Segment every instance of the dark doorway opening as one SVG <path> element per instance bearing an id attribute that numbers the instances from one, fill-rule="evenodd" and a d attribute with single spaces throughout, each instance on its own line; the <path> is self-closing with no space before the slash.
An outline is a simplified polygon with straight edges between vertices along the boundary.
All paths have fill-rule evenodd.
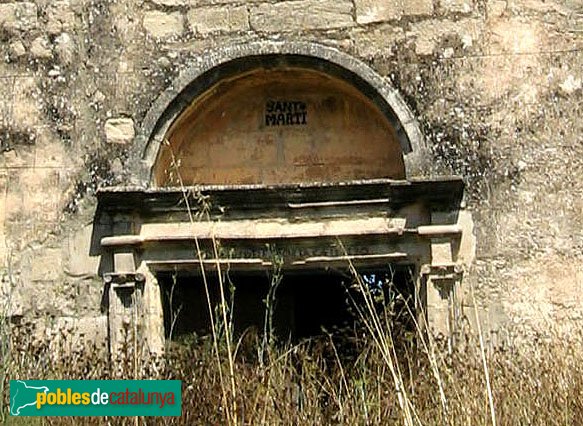
<path id="1" fill-rule="evenodd" d="M 281 341 L 295 341 L 328 333 L 344 333 L 357 330 L 361 325 L 359 310 L 368 314 L 364 300 L 363 287 L 370 295 L 376 312 L 393 316 L 399 326 L 409 331 L 414 330 L 414 322 L 411 313 L 415 313 L 413 270 L 411 266 L 392 265 L 382 268 L 362 268 L 357 272 L 363 286 L 359 286 L 355 277 L 349 270 L 319 269 L 296 271 L 283 271 L 279 277 L 273 277 L 270 270 L 231 272 L 223 276 L 224 295 L 235 335 L 239 336 L 250 329 L 254 329 L 260 334 L 271 329 L 274 337 Z M 164 317 L 165 337 L 171 340 L 193 333 L 200 335 L 211 333 L 209 305 L 218 319 L 221 296 L 217 272 L 209 271 L 206 276 L 208 298 L 203 278 L 198 274 L 186 271 L 171 273 L 158 273 L 158 280 L 161 286 Z"/>

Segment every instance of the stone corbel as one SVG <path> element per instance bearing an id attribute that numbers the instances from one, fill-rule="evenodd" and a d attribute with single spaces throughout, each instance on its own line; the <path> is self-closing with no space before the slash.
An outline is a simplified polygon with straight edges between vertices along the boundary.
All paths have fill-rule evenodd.
<path id="1" fill-rule="evenodd" d="M 455 284 L 461 282 L 463 275 L 463 267 L 458 264 L 451 264 L 447 265 L 424 265 L 421 269 L 421 276 L 431 282 L 438 291 L 442 299 L 446 299 L 450 297 L 453 290 L 455 290 Z"/>
<path id="2" fill-rule="evenodd" d="M 458 299 L 463 275 L 463 266 L 454 263 L 446 265 L 424 265 L 421 269 L 421 278 L 425 285 L 427 297 L 426 305 L 427 313 L 427 320 L 429 328 L 433 333 L 447 338 L 450 343 L 453 343 L 453 339 L 456 329 L 456 325 L 461 315 L 460 308 L 460 304 Z"/>
<path id="3" fill-rule="evenodd" d="M 145 276 L 141 273 L 131 272 L 115 272 L 113 273 L 108 273 L 104 274 L 103 278 L 106 285 L 111 287 L 114 290 L 129 290 L 133 291 L 138 287 L 142 288 L 146 280 Z"/>
<path id="4" fill-rule="evenodd" d="M 137 338 L 135 330 L 139 323 L 140 307 L 141 301 L 146 279 L 144 275 L 140 273 L 127 273 L 106 273 L 103 277 L 106 289 L 109 295 L 108 323 L 109 327 L 110 343 L 110 355 L 115 358 L 119 356 L 120 349 L 124 347 L 124 342 L 133 341 Z"/>

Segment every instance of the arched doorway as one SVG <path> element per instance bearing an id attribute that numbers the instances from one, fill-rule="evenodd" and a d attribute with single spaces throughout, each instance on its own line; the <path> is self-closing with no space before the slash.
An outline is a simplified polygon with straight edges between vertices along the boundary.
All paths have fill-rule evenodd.
<path id="1" fill-rule="evenodd" d="M 417 121 L 391 86 L 366 65 L 337 50 L 313 44 L 262 43 L 214 51 L 185 73 L 155 102 L 145 119 L 131 158 L 132 186 L 100 190 L 94 243 L 101 248 L 103 277 L 108 288 L 109 323 L 112 351 L 119 346 L 125 325 L 132 321 L 152 352 L 162 350 L 170 303 L 162 294 L 170 270 L 187 277 L 226 269 L 243 277 L 275 269 L 274 254 L 280 269 L 304 282 L 306 273 L 346 268 L 348 263 L 362 269 L 384 271 L 388 266 L 411 267 L 419 317 L 437 331 L 450 334 L 458 307 L 456 297 L 467 240 L 472 235 L 459 213 L 464 183 L 458 178 L 421 179 L 428 161 Z M 291 291 L 288 314 L 282 315 L 294 328 L 295 302 L 304 294 Z M 328 276 L 327 280 L 337 284 L 336 278 Z"/>

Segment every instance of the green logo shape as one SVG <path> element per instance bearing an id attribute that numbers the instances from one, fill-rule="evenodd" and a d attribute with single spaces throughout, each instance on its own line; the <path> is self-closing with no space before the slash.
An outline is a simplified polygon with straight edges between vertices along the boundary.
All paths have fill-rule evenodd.
<path id="1" fill-rule="evenodd" d="M 176 380 L 22 380 L 10 380 L 10 415 L 15 416 L 181 416 L 181 381 Z"/>

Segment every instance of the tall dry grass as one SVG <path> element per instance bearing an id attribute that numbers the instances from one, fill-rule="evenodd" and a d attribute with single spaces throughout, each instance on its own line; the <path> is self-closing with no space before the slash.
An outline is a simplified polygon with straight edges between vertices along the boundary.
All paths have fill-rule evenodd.
<path id="1" fill-rule="evenodd" d="M 83 423 L 96 424 L 207 424 L 286 425 L 290 424 L 445 425 L 492 425 L 492 413 L 486 393 L 488 384 L 482 363 L 487 362 L 496 423 L 506 425 L 580 425 L 583 418 L 583 361 L 582 334 L 574 343 L 561 339 L 533 341 L 531 345 L 513 349 L 481 351 L 477 339 L 468 335 L 463 350 L 449 351 L 445 341 L 410 342 L 388 337 L 395 334 L 380 323 L 381 334 L 374 335 L 365 323 L 356 335 L 325 335 L 295 344 L 264 346 L 262 335 L 248 333 L 228 347 L 220 343 L 224 335 L 217 335 L 218 347 L 211 336 L 192 336 L 169 346 L 164 360 L 141 357 L 137 371 L 133 362 L 111 364 L 101 348 L 56 348 L 57 335 L 44 342 L 33 341 L 34 324 L 11 326 L 10 343 L 3 345 L 3 363 L 0 367 L 4 390 L 2 405 L 2 418 L 8 419 L 8 380 L 13 379 L 89 379 L 140 378 L 179 379 L 183 381 L 183 415 L 179 418 L 104 419 L 100 418 L 74 419 L 69 418 L 29 419 L 24 423 L 73 424 Z M 128 347 L 126 360 L 134 360 L 133 348 Z M 233 370 L 232 379 L 224 379 Z M 230 383 L 235 382 L 234 393 Z"/>

